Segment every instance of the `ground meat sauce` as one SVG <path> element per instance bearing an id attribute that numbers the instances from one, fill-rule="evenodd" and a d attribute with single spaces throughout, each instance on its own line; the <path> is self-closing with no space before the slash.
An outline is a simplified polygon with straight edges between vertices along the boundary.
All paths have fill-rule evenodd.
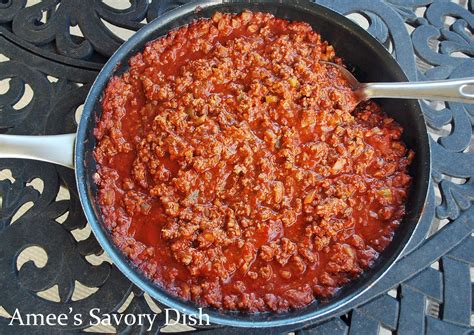
<path id="1" fill-rule="evenodd" d="M 333 48 L 305 23 L 282 20 L 268 14 L 245 12 L 238 15 L 217 13 L 209 20 L 199 20 L 148 44 L 143 52 L 132 57 L 128 72 L 110 80 L 103 97 L 103 112 L 95 130 L 98 196 L 104 221 L 118 247 L 149 277 L 172 294 L 202 305 L 232 310 L 261 311 L 282 311 L 307 305 L 317 298 L 328 297 L 371 265 L 381 251 L 388 245 L 404 214 L 404 206 L 410 181 L 407 169 L 413 155 L 401 141 L 402 127 L 381 112 L 376 103 L 368 102 L 354 110 L 355 98 L 348 85 L 334 67 L 323 64 L 320 60 L 341 63 Z"/>

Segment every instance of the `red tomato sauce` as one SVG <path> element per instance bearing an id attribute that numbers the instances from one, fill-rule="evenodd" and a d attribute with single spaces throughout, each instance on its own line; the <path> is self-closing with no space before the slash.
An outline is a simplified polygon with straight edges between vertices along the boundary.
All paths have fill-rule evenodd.
<path id="1" fill-rule="evenodd" d="M 238 15 L 216 13 L 212 19 L 196 21 L 148 44 L 144 50 L 133 57 L 127 72 L 110 80 L 102 100 L 103 113 L 95 128 L 97 171 L 95 176 L 103 219 L 117 246 L 149 277 L 172 294 L 202 305 L 230 310 L 263 311 L 283 311 L 304 306 L 319 298 L 328 297 L 368 268 L 389 243 L 403 216 L 410 179 L 407 170 L 413 155 L 401 140 L 402 128 L 372 101 L 354 108 L 356 99 L 348 84 L 335 68 L 324 64 L 321 60 L 342 64 L 331 46 L 305 23 L 284 21 L 268 14 L 245 12 Z"/>

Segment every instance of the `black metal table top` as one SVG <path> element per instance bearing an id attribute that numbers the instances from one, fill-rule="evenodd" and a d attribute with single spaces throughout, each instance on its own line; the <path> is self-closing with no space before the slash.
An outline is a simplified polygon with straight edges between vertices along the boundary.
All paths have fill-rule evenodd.
<path id="1" fill-rule="evenodd" d="M 474 331 L 471 325 L 473 299 L 471 269 L 474 264 L 474 153 L 473 146 L 474 106 L 457 103 L 438 104 L 421 102 L 430 129 L 433 170 L 428 202 L 422 219 L 403 257 L 382 280 L 351 304 L 344 315 L 332 315 L 323 323 L 306 325 L 304 329 L 291 328 L 263 330 L 258 333 L 337 334 L 376 334 L 387 331 L 402 334 L 463 334 Z M 152 313 L 153 304 L 112 265 L 106 262 L 97 264 L 90 260 L 103 252 L 92 234 L 78 242 L 74 236 L 88 225 L 82 213 L 72 170 L 50 164 L 24 160 L 2 159 L 0 163 L 0 172 L 10 177 L 0 177 L 0 306 L 11 316 L 17 308 L 24 313 L 86 313 L 94 308 L 100 308 L 101 313 Z M 110 28 L 110 24 L 132 32 L 162 13 L 187 1 L 114 1 L 126 5 L 119 8 L 111 6 L 112 1 L 88 0 L 0 0 L 0 80 L 10 79 L 8 90 L 0 92 L 0 133 L 17 134 L 58 134 L 74 132 L 78 113 L 90 86 L 101 67 L 122 41 Z M 441 79 L 474 76 L 474 1 L 461 0 L 457 3 L 440 0 L 319 0 L 318 2 L 346 15 L 358 13 L 366 20 L 366 29 L 390 50 L 411 80 Z M 89 324 L 60 326 L 27 327 L 0 316 L 0 334 L 33 334 L 82 332 Z M 47 263 L 38 265 L 31 260 L 17 267 L 18 256 L 31 246 L 40 247 L 47 257 Z M 150 331 L 147 326 L 115 326 L 118 333 L 159 333 L 164 326 L 165 319 L 162 312 Z M 238 334 L 242 330 L 220 327 L 200 328 L 199 333 Z M 94 289 L 92 294 L 78 298 L 75 293 L 79 283 Z M 46 300 L 41 293 L 53 288 L 57 289 L 57 301 Z M 69 193 L 68 197 L 57 197 L 62 192 Z M 32 185 L 40 180 L 41 187 Z"/>

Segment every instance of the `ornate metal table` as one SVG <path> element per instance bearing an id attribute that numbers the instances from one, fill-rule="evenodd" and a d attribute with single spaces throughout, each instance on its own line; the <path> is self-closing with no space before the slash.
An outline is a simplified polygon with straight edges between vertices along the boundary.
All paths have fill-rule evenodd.
<path id="1" fill-rule="evenodd" d="M 304 329 L 285 328 L 260 331 L 255 333 L 340 334 L 372 334 L 396 332 L 400 334 L 461 334 L 474 331 L 471 320 L 473 299 L 471 268 L 474 264 L 474 156 L 473 147 L 474 105 L 422 102 L 432 139 L 433 172 L 428 202 L 423 217 L 404 256 L 381 281 L 349 306 L 343 315 L 331 315 L 323 323 L 306 325 Z M 24 313 L 86 313 L 93 308 L 100 308 L 101 313 L 150 313 L 157 310 L 157 305 L 135 287 L 112 265 L 99 257 L 103 252 L 88 228 L 79 203 L 72 171 L 55 165 L 30 161 L 0 159 L 0 307 L 0 334 L 60 333 L 79 332 L 90 326 L 85 322 L 80 325 L 29 327 L 8 323 L 16 307 Z M 35 0 L 0 0 L 0 94 L 0 132 L 12 134 L 56 134 L 73 132 L 89 87 L 103 64 L 123 40 L 116 35 L 128 36 L 149 21 L 184 1 L 110 0 Z M 391 51 L 411 80 L 441 79 L 474 76 L 474 1 L 461 0 L 457 3 L 439 0 L 318 0 L 323 4 L 355 19 Z M 156 333 L 163 330 L 165 319 L 162 312 L 150 332 L 145 327 L 120 325 L 114 328 L 118 333 Z M 240 333 L 242 330 L 217 327 L 199 328 L 200 333 Z M 91 331 L 114 331 L 111 327 L 94 327 Z M 176 332 L 187 328 L 166 328 Z"/>

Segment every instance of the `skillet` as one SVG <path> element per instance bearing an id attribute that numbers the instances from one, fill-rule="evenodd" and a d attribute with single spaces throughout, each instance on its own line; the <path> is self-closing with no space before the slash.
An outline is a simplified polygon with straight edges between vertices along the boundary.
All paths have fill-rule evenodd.
<path id="1" fill-rule="evenodd" d="M 101 114 L 101 96 L 110 78 L 127 71 L 130 57 L 141 51 L 148 42 L 164 35 L 171 30 L 201 18 L 209 18 L 216 11 L 237 13 L 246 10 L 266 12 L 291 21 L 304 21 L 309 23 L 317 33 L 334 46 L 337 55 L 341 57 L 349 69 L 353 69 L 356 77 L 362 82 L 408 81 L 402 69 L 382 45 L 356 24 L 344 17 L 324 7 L 306 1 L 278 0 L 206 0 L 189 3 L 169 12 L 145 26 L 121 46 L 107 62 L 91 87 L 76 134 L 37 137 L 29 136 L 0 135 L 0 157 L 28 158 L 52 162 L 74 168 L 79 195 L 85 214 L 98 241 L 117 267 L 137 286 L 165 305 L 189 315 L 199 316 L 198 305 L 172 296 L 149 280 L 129 261 L 113 243 L 108 232 L 103 225 L 96 197 L 97 189 L 92 177 L 97 169 L 93 154 L 95 139 L 93 132 L 97 120 Z M 316 301 L 302 309 L 281 313 L 264 313 L 254 314 L 205 308 L 201 311 L 208 314 L 211 323 L 240 327 L 274 327 L 320 321 L 339 312 L 343 312 L 347 305 L 375 284 L 390 268 L 400 256 L 414 232 L 424 208 L 428 188 L 431 163 L 427 129 L 419 103 L 414 100 L 402 100 L 384 99 L 377 102 L 383 111 L 396 120 L 404 129 L 403 142 L 416 153 L 409 172 L 413 179 L 406 205 L 406 214 L 391 243 L 380 256 L 372 267 L 364 272 L 360 277 L 346 285 L 333 297 L 325 301 Z"/>

